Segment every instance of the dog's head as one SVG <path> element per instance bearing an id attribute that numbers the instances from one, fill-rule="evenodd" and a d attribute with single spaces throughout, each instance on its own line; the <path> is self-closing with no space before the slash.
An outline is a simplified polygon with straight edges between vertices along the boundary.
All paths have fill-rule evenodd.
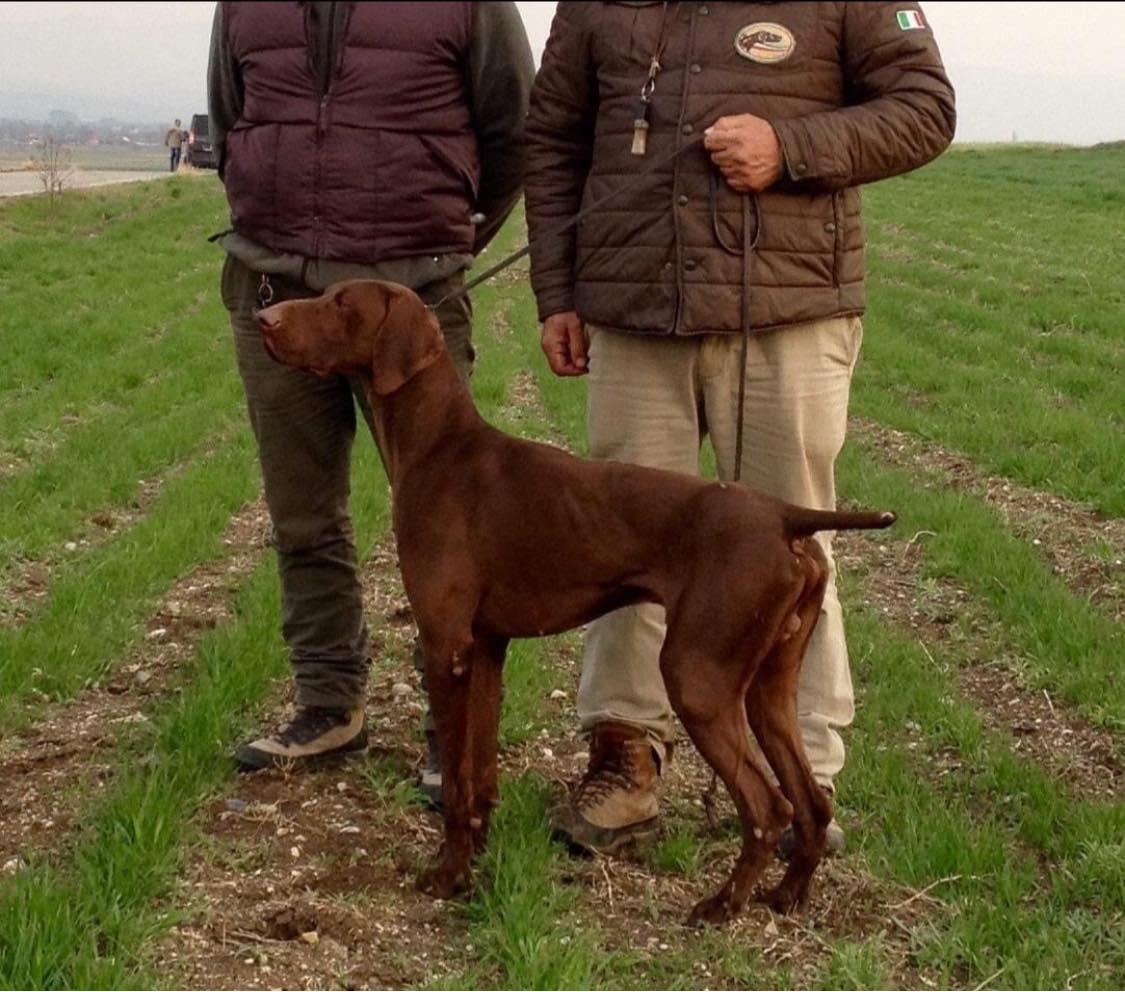
<path id="1" fill-rule="evenodd" d="M 445 345 L 436 319 L 413 292 L 402 285 L 374 280 L 352 280 L 331 285 L 320 297 L 282 302 L 259 311 L 258 320 L 266 349 L 275 360 L 318 375 L 343 374 L 367 378 L 380 396 L 392 393 L 439 358 Z"/>

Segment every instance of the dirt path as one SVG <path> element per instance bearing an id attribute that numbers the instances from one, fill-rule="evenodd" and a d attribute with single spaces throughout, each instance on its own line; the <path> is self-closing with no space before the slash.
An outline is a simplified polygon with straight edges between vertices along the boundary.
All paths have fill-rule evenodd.
<path id="1" fill-rule="evenodd" d="M 921 544 L 881 544 L 878 537 L 855 532 L 838 534 L 833 545 L 840 569 L 864 573 L 865 599 L 883 618 L 915 633 L 926 651 L 938 656 L 956 631 L 959 618 L 971 622 L 973 642 L 980 645 L 979 657 L 989 660 L 958 668 L 954 674 L 961 693 L 972 702 L 986 726 L 1009 737 L 1012 749 L 1045 767 L 1080 798 L 1100 797 L 1111 802 L 1125 797 L 1125 763 L 1122 743 L 1112 731 L 1091 725 L 1047 693 L 1022 688 L 1013 674 L 1019 659 L 1006 657 L 1002 626 L 974 603 L 970 594 L 950 580 L 920 581 L 924 552 Z"/>
<path id="2" fill-rule="evenodd" d="M 1026 487 L 1005 478 L 985 475 L 970 459 L 900 431 L 865 420 L 853 419 L 848 428 L 854 433 L 871 439 L 882 460 L 895 467 L 938 473 L 949 488 L 970 491 L 998 510 L 1011 533 L 1031 544 L 1049 563 L 1055 573 L 1076 593 L 1085 597 L 1119 622 L 1125 619 L 1125 519 L 1108 518 L 1056 495 Z"/>

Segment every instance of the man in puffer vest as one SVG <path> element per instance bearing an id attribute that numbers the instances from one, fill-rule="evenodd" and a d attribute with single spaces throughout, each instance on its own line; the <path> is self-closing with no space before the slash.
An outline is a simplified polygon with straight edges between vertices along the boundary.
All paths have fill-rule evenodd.
<path id="1" fill-rule="evenodd" d="M 227 252 L 221 292 L 230 314 L 238 363 L 259 453 L 282 585 L 282 627 L 296 681 L 296 711 L 281 729 L 239 747 L 234 758 L 246 770 L 282 763 L 302 764 L 360 751 L 366 743 L 367 636 L 348 501 L 350 456 L 358 407 L 371 426 L 363 391 L 342 377 L 323 379 L 279 365 L 265 353 L 252 309 L 265 302 L 318 295 L 331 283 L 347 278 L 377 278 L 405 284 L 433 303 L 462 286 L 464 271 L 497 232 L 520 196 L 524 171 L 523 129 L 534 66 L 522 22 L 514 3 L 222 2 L 215 9 L 209 69 L 210 131 L 230 207 L 231 227 L 219 240 Z M 473 363 L 469 301 L 463 297 L 437 309 L 452 360 L 466 379 Z M 433 746 L 423 784 L 432 799 L 440 799 L 440 775 Z"/>
<path id="2" fill-rule="evenodd" d="M 534 90 L 528 124 L 527 210 L 543 350 L 557 375 L 589 375 L 588 432 L 592 455 L 698 475 L 700 441 L 710 435 L 721 479 L 735 477 L 741 381 L 745 386 L 741 479 L 785 500 L 825 510 L 835 506 L 834 464 L 845 437 L 849 388 L 860 346 L 864 294 L 863 231 L 858 186 L 923 166 L 948 147 L 955 127 L 954 95 L 925 15 L 915 3 L 747 3 L 703 2 L 559 3 Z M 645 605 L 616 612 L 590 625 L 578 698 L 578 717 L 591 738 L 589 769 L 554 824 L 575 845 L 607 852 L 652 833 L 657 825 L 659 772 L 673 734 L 673 718 L 659 671 L 663 610 Z M 797 703 L 802 736 L 814 775 L 823 788 L 833 791 L 845 754 L 840 731 L 852 721 L 855 706 L 834 575 L 801 674 Z M 584 217 L 568 237 L 537 241 L 539 234 L 630 183 L 637 186 Z M 843 832 L 832 823 L 829 850 L 843 849 Z M 652 175 L 637 177 L 654 160 L 664 161 Z M 817 535 L 830 555 L 830 535 Z"/>

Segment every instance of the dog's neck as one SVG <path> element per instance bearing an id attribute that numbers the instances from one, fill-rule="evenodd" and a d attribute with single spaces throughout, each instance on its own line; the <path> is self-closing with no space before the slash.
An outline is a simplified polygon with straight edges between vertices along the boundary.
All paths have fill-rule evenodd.
<path id="1" fill-rule="evenodd" d="M 380 449 L 391 486 L 394 491 L 413 467 L 429 460 L 432 451 L 448 443 L 452 437 L 485 425 L 475 406 L 468 388 L 458 374 L 449 354 L 444 349 L 438 359 L 408 380 L 402 387 L 387 395 L 376 394 L 369 384 L 365 384 Z"/>

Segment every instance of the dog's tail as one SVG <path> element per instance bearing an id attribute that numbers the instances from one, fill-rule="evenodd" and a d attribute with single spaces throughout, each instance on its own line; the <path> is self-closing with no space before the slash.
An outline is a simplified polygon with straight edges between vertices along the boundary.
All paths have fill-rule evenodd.
<path id="1" fill-rule="evenodd" d="M 891 511 L 859 511 L 855 512 L 815 510 L 791 505 L 785 510 L 784 517 L 786 532 L 789 537 L 807 537 L 819 531 L 830 530 L 881 529 L 891 526 L 895 521 L 897 516 Z"/>

